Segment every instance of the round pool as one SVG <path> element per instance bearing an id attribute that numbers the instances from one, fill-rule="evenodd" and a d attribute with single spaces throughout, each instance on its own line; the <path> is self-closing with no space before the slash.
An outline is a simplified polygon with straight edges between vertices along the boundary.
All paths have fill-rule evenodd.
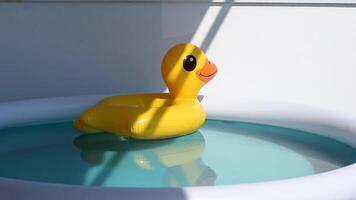
<path id="1" fill-rule="evenodd" d="M 259 199 L 263 197 L 270 199 L 306 199 L 311 196 L 316 199 L 324 199 L 329 196 L 331 199 L 356 197 L 354 188 L 356 175 L 356 149 L 354 143 L 355 135 L 331 128 L 326 132 L 319 126 L 308 131 L 293 124 L 252 122 L 254 120 L 238 121 L 238 117 L 232 118 L 234 110 L 226 111 L 226 120 L 209 119 L 195 134 L 170 139 L 147 141 L 134 140 L 106 133 L 92 134 L 81 134 L 72 128 L 72 121 L 83 110 L 97 101 L 103 96 L 85 96 L 0 103 L 0 193 L 4 199 L 69 199 L 75 197 L 86 199 L 116 199 L 120 197 L 126 199 L 185 199 Z"/>

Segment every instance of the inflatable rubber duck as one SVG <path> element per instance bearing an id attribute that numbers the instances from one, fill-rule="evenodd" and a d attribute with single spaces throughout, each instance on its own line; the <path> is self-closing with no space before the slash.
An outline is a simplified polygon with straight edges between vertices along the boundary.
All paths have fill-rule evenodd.
<path id="1" fill-rule="evenodd" d="M 96 105 L 83 113 L 74 123 L 74 127 L 83 133 L 108 132 L 124 136 L 140 139 L 157 139 L 175 137 L 192 133 L 202 126 L 206 117 L 205 111 L 197 98 L 197 95 L 202 86 L 212 79 L 217 74 L 217 67 L 211 62 L 210 62 L 202 50 L 192 44 L 185 43 L 176 45 L 169 49 L 163 59 L 161 67 L 162 76 L 170 92 L 167 93 L 135 94 L 109 97 L 101 101 Z"/>

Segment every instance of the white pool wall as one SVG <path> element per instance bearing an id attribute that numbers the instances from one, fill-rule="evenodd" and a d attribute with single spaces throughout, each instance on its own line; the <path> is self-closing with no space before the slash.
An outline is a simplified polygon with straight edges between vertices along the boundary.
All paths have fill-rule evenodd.
<path id="1" fill-rule="evenodd" d="M 0 80 L 1 90 L 0 101 L 47 97 L 130 92 L 161 91 L 165 89 L 160 73 L 160 62 L 165 51 L 173 44 L 179 42 L 193 42 L 204 47 L 208 55 L 219 67 L 219 75 L 205 87 L 202 93 L 247 100 L 281 102 L 354 112 L 356 111 L 355 77 L 356 55 L 356 7 L 270 6 L 242 6 L 226 3 L 167 3 L 130 1 L 131 3 L 124 2 L 88 3 L 45 3 L 0 3 Z M 211 26 L 220 13 L 216 24 Z"/>

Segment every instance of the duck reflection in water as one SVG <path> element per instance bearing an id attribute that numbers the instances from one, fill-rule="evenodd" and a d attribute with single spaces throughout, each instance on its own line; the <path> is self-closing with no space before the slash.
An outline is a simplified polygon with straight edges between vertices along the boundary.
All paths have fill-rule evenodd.
<path id="1" fill-rule="evenodd" d="M 115 176 L 119 186 L 122 180 L 128 178 L 128 174 L 134 174 L 135 181 L 139 181 L 138 186 L 150 186 L 150 181 L 155 181 L 160 180 L 158 185 L 163 186 L 179 187 L 182 186 L 193 186 L 214 185 L 216 179 L 216 175 L 214 171 L 204 163 L 200 157 L 204 150 L 205 146 L 205 141 L 203 136 L 199 131 L 194 134 L 178 138 L 149 141 L 135 140 L 106 133 L 96 134 L 86 134 L 75 138 L 74 142 L 75 146 L 81 150 L 81 158 L 86 161 L 96 166 L 104 165 L 110 172 L 107 176 Z M 93 185 L 100 185 L 102 181 L 94 181 Z M 131 185 L 136 185 L 133 181 Z"/>

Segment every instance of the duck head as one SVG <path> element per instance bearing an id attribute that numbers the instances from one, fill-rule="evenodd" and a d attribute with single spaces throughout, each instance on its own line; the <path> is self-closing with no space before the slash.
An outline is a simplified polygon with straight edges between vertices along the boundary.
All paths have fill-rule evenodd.
<path id="1" fill-rule="evenodd" d="M 209 81 L 216 75 L 217 71 L 216 65 L 209 61 L 203 51 L 196 46 L 188 43 L 176 45 L 169 49 L 163 59 L 161 69 L 163 78 L 168 87 L 170 93 L 173 97 L 184 98 L 195 98 L 202 86 L 206 84 Z"/>

